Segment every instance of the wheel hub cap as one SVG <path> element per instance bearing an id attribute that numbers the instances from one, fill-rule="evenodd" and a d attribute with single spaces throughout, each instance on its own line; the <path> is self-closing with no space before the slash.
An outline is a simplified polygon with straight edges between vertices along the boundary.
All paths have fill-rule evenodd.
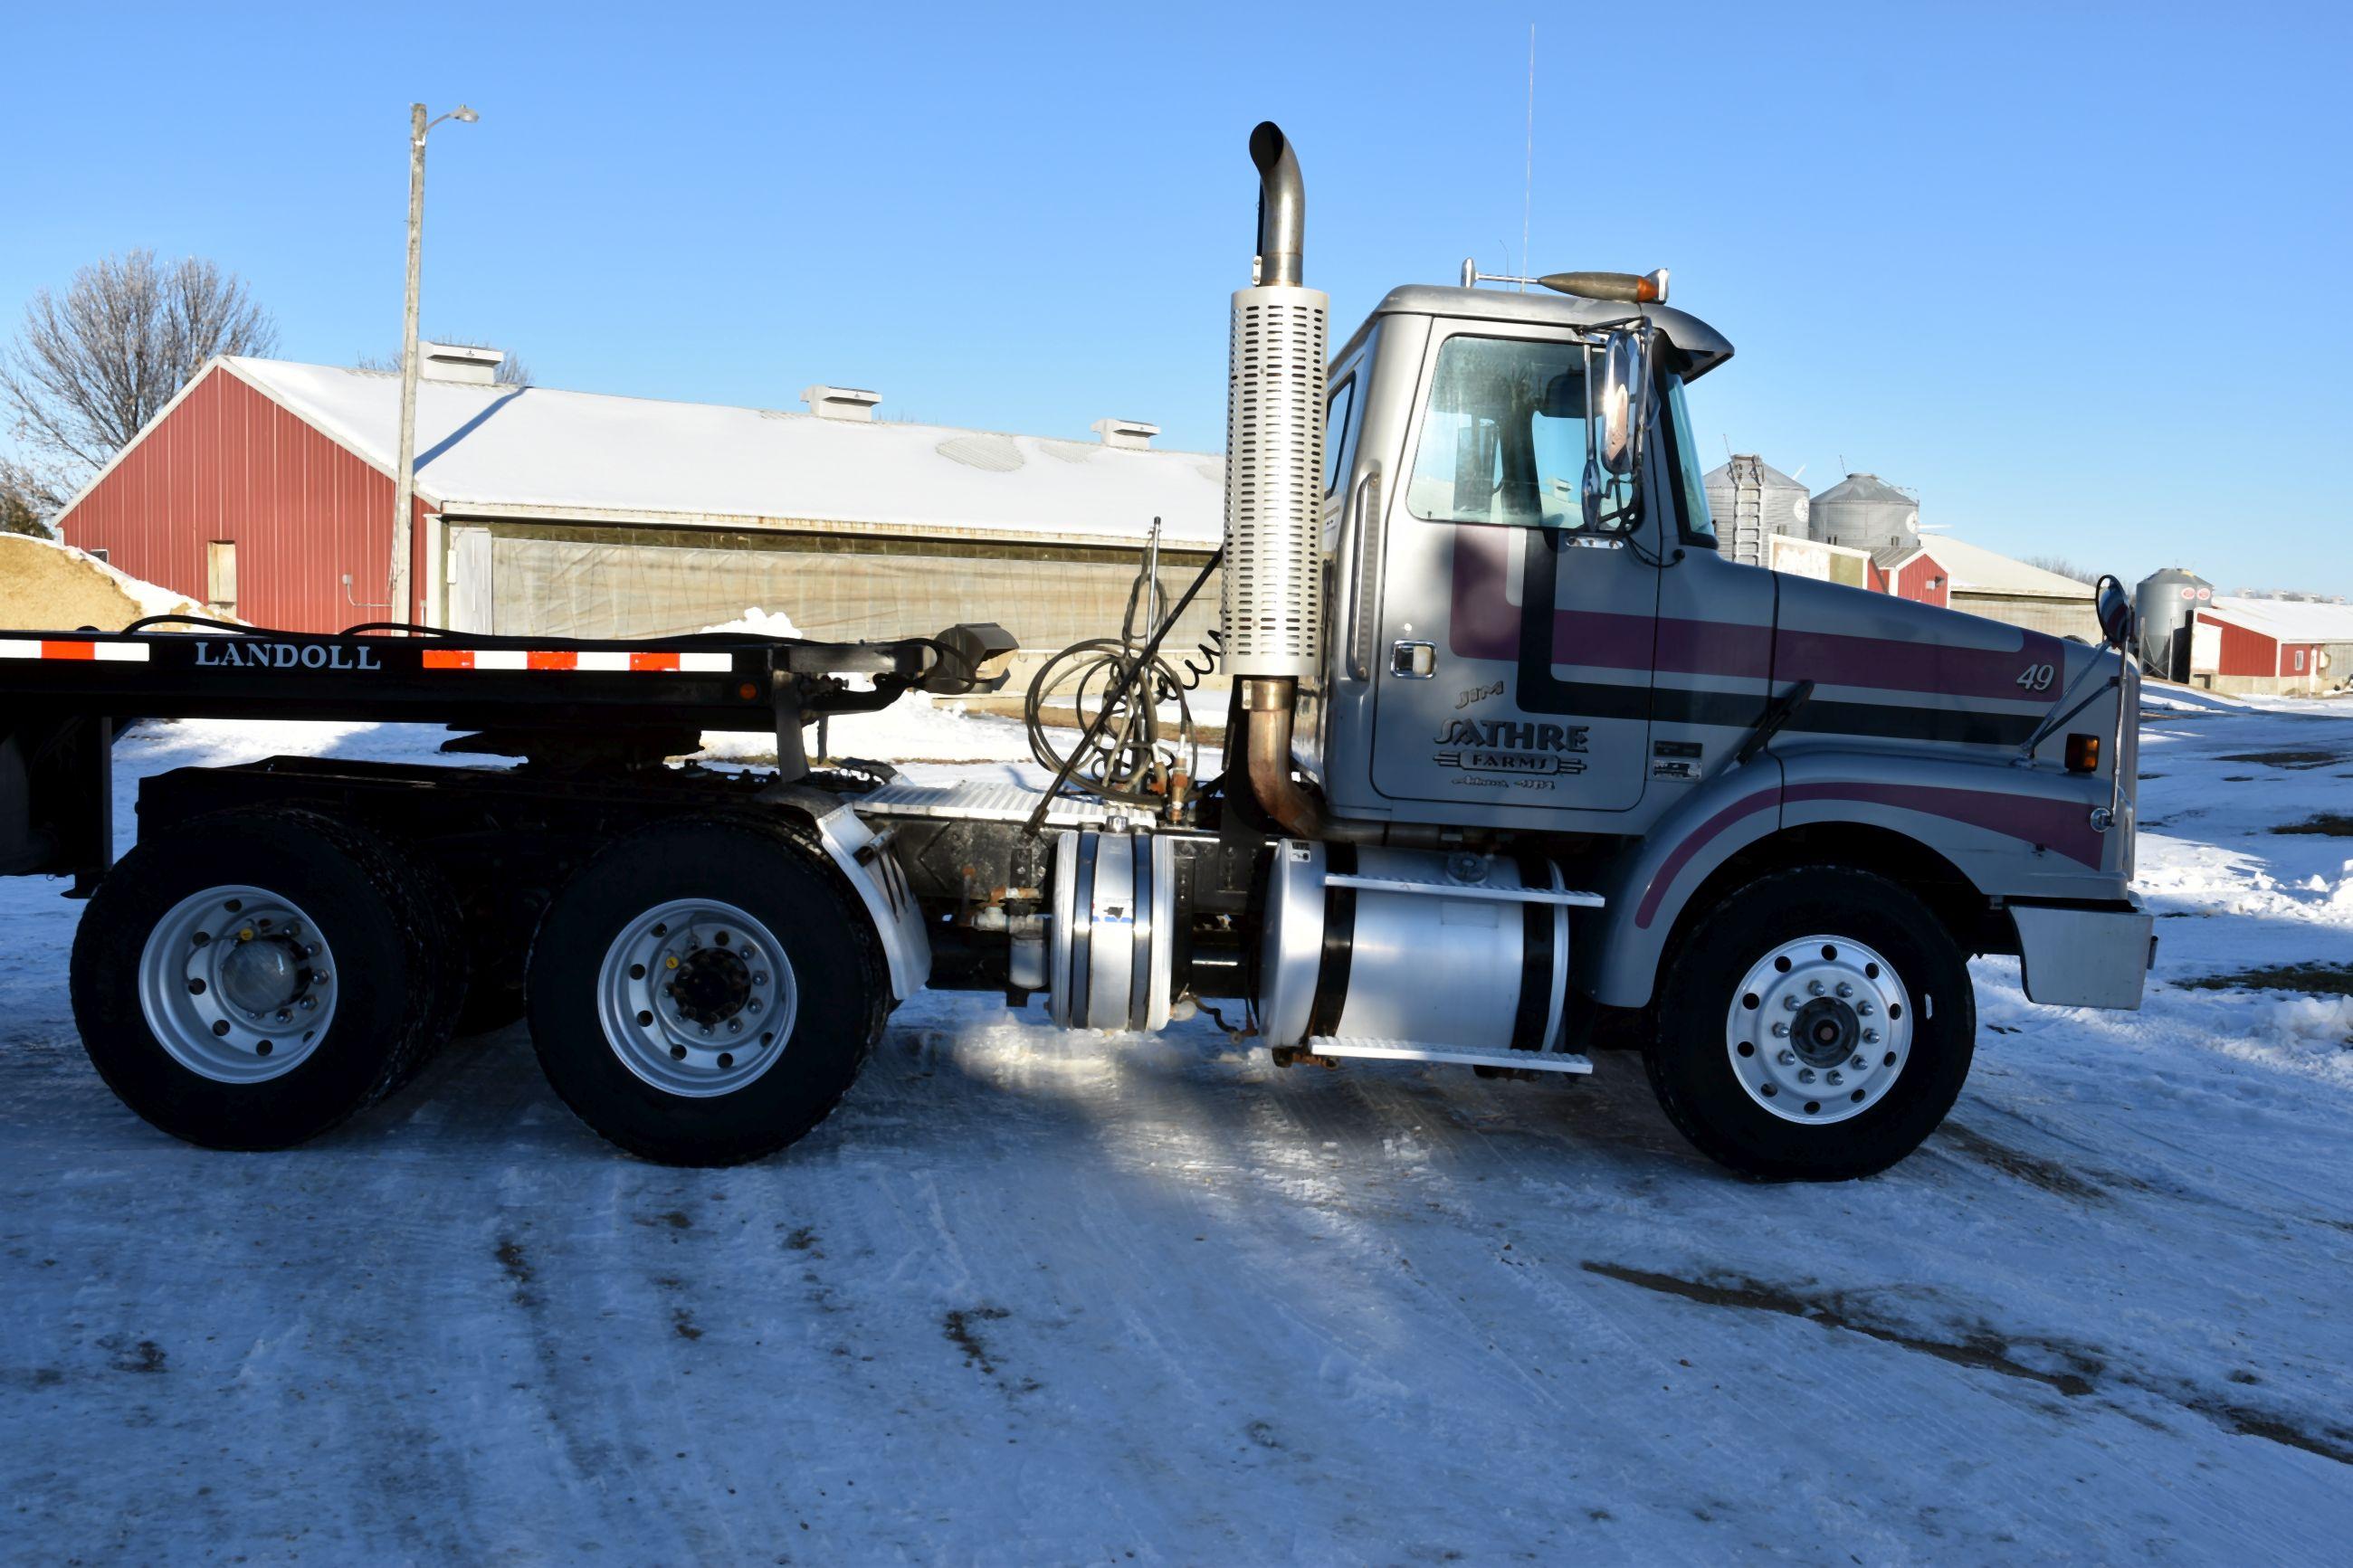
<path id="1" fill-rule="evenodd" d="M 789 1043 L 797 1010 L 797 979 L 781 942 L 765 924 L 736 906 L 712 900 L 683 900 L 649 909 L 627 923 L 607 948 L 597 973 L 597 1008 L 607 1043 L 632 1075 L 665 1092 L 692 1099 L 737 1091 L 772 1068 Z"/>
<path id="2" fill-rule="evenodd" d="M 1883 1099 L 1905 1068 L 1914 1035 L 1913 997 L 1886 957 L 1859 942 L 1836 934 L 1815 934 L 1783 943 L 1765 953 L 1743 976 L 1726 1016 L 1726 1046 L 1732 1071 L 1751 1100 L 1778 1118 L 1805 1123 L 1831 1123 L 1859 1115 Z"/>
<path id="3" fill-rule="evenodd" d="M 284 1076 L 308 1059 L 333 1021 L 338 991 L 334 959 L 325 938 L 305 910 L 282 895 L 250 885 L 223 885 L 194 893 L 173 907 L 152 929 L 138 963 L 138 991 L 142 1015 L 156 1041 L 175 1061 L 202 1077 L 225 1083 L 259 1083 Z"/>

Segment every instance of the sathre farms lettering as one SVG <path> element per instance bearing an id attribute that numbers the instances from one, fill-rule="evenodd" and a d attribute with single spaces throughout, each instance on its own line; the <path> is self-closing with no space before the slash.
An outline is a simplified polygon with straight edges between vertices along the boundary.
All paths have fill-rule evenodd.
<path id="1" fill-rule="evenodd" d="M 1537 775 L 1569 774 L 1584 772 L 1586 763 L 1576 754 L 1585 752 L 1588 727 L 1545 722 L 1454 718 L 1447 722 L 1436 738 L 1442 748 L 1433 757 L 1439 765 L 1479 772 Z"/>
<path id="2" fill-rule="evenodd" d="M 363 646 L 303 644 L 238 639 L 219 641 L 201 641 L 196 644 L 195 664 L 205 668 L 226 667 L 279 669 L 379 670 L 375 649 Z"/>

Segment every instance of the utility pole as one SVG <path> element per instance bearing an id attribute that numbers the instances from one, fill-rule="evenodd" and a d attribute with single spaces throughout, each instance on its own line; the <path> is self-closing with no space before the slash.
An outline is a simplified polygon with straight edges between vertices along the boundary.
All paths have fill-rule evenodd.
<path id="1" fill-rule="evenodd" d="M 467 106 L 428 121 L 426 104 L 412 104 L 410 192 L 408 210 L 399 437 L 387 600 L 392 619 L 402 622 L 415 621 L 410 570 L 412 534 L 416 405 L 419 368 L 418 325 L 425 158 L 427 132 L 445 119 L 472 124 L 480 116 Z"/>

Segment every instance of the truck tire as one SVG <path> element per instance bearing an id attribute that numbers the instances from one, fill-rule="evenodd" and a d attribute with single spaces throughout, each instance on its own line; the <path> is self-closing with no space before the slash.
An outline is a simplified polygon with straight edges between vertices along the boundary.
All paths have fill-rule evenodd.
<path id="1" fill-rule="evenodd" d="M 848 1090 L 879 1037 L 892 1002 L 883 952 L 866 910 L 819 847 L 780 824 L 723 816 L 669 822 L 618 841 L 559 889 L 533 945 L 527 985 L 531 1036 L 550 1085 L 592 1130 L 627 1152 L 660 1163 L 720 1167 L 758 1159 L 793 1143 L 823 1121 Z"/>
<path id="2" fill-rule="evenodd" d="M 127 1106 L 154 1126 L 187 1142 L 221 1149 L 264 1150 L 295 1146 L 333 1127 L 404 1083 L 448 1034 L 463 979 L 447 945 L 432 884 L 379 837 L 353 824 L 297 809 L 235 811 L 194 819 L 138 846 L 111 870 L 87 906 L 72 948 L 70 989 L 78 1026 L 93 1067 Z"/>
<path id="3" fill-rule="evenodd" d="M 1937 1127 L 1958 1096 L 1973 1056 L 1976 1008 L 1964 951 L 1921 900 L 1890 879 L 1850 868 L 1806 867 L 1768 875 L 1736 891 L 1705 914 L 1673 952 L 1659 979 L 1658 1026 L 1644 1058 L 1658 1101 L 1672 1122 L 1705 1155 L 1741 1173 L 1767 1179 L 1841 1180 L 1878 1173 L 1906 1156 Z"/>

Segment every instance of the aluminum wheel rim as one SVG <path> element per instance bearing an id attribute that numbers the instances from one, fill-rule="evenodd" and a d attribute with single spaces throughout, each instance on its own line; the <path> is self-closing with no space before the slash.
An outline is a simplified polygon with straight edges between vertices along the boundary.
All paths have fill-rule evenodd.
<path id="1" fill-rule="evenodd" d="M 138 964 L 138 998 L 151 1035 L 177 1063 L 206 1079 L 229 1084 L 255 1084 L 280 1079 L 309 1060 L 335 1018 L 339 973 L 326 938 L 305 910 L 286 897 L 252 885 L 221 885 L 192 894 L 176 904 L 151 929 Z"/>
<path id="2" fill-rule="evenodd" d="M 632 1075 L 667 1094 L 705 1099 L 735 1092 L 765 1074 L 785 1053 L 797 1016 L 797 994 L 794 973 L 781 943 L 763 923 L 735 906 L 709 899 L 673 900 L 645 910 L 626 925 L 607 949 L 597 977 L 599 1019 L 609 1045 Z"/>
<path id="3" fill-rule="evenodd" d="M 1878 952 L 1851 938 L 1817 933 L 1789 941 L 1767 952 L 1744 976 L 1731 1001 L 1726 1018 L 1727 1053 L 1734 1075 L 1752 1101 L 1777 1118 L 1803 1124 L 1830 1124 L 1862 1114 L 1884 1099 L 1907 1065 L 1915 1022 L 1913 1000 L 1894 967 Z"/>

